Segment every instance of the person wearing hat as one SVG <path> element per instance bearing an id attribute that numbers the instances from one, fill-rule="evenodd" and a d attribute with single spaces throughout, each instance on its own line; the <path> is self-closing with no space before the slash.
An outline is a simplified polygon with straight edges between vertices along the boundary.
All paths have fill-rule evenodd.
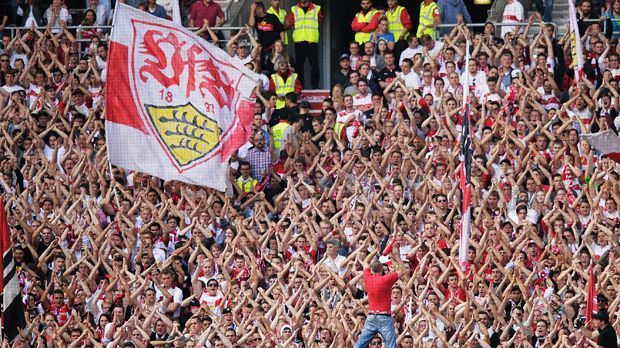
<path id="1" fill-rule="evenodd" d="M 350 73 L 354 70 L 351 67 L 350 56 L 345 53 L 340 56 L 339 66 L 341 68 L 333 72 L 331 80 L 331 87 L 338 84 L 346 88 L 348 86 L 349 78 Z"/>
<path id="2" fill-rule="evenodd" d="M 240 64 L 244 65 L 255 61 L 259 58 L 262 51 L 262 47 L 256 40 L 250 30 L 250 26 L 246 25 L 227 41 L 225 50 L 230 56 L 236 58 Z M 253 48 L 250 53 L 250 43 L 246 40 L 241 40 L 245 35 L 250 41 Z"/>
<path id="3" fill-rule="evenodd" d="M 591 332 L 586 329 L 583 330 L 584 334 L 591 339 L 596 341 L 599 347 L 610 348 L 618 348 L 617 335 L 614 329 L 609 322 L 609 316 L 607 311 L 599 311 L 592 315 L 592 322 L 591 322 L 594 327 L 595 331 Z"/>

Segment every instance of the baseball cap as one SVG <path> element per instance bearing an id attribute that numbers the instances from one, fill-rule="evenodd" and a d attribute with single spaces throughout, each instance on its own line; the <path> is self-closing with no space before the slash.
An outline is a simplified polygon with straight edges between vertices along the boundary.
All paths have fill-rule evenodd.
<path id="1" fill-rule="evenodd" d="M 345 53 L 340 56 L 340 60 L 346 59 L 349 60 L 350 58 L 351 57 L 347 54 Z"/>
<path id="2" fill-rule="evenodd" d="M 603 321 L 605 321 L 605 322 L 609 320 L 609 316 L 607 312 L 605 311 L 599 311 L 591 316 L 593 317 L 591 318 Z"/>
<path id="3" fill-rule="evenodd" d="M 280 330 L 280 334 L 281 334 L 286 330 L 292 331 L 292 327 L 289 325 L 283 325 Z"/>
<path id="4" fill-rule="evenodd" d="M 517 69 L 516 69 L 511 72 L 511 77 L 513 78 L 517 78 L 521 77 L 521 72 L 522 74 L 521 70 Z"/>
<path id="5" fill-rule="evenodd" d="M 238 44 L 238 47 L 248 47 L 250 46 L 248 41 L 242 40 L 244 41 L 240 41 Z"/>

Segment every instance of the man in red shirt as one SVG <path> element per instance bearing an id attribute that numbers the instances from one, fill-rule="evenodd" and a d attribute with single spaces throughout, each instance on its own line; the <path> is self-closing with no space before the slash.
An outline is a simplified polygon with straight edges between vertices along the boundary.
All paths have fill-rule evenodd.
<path id="1" fill-rule="evenodd" d="M 371 264 L 370 269 L 364 269 L 364 284 L 368 296 L 369 314 L 367 318 L 362 332 L 355 348 L 365 348 L 378 332 L 384 339 L 386 348 L 396 348 L 396 338 L 393 318 L 391 314 L 391 290 L 399 277 L 398 272 L 393 272 L 384 275 L 384 267 L 378 260 Z M 397 261 L 398 257 L 391 256 L 393 261 Z M 393 255 L 396 248 L 393 248 Z"/>
<path id="2" fill-rule="evenodd" d="M 198 1 L 192 4 L 190 8 L 190 14 L 189 27 L 196 27 L 201 28 L 204 24 L 206 20 L 211 27 L 218 27 L 222 26 L 225 22 L 225 15 L 220 5 L 216 3 L 211 0 L 204 0 L 202 1 Z"/>

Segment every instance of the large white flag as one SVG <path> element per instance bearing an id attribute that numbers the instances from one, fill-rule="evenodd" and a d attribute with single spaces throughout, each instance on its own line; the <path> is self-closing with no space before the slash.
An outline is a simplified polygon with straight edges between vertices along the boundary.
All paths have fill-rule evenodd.
<path id="1" fill-rule="evenodd" d="M 592 147 L 598 151 L 601 156 L 609 157 L 615 161 L 620 163 L 620 137 L 616 133 L 611 130 L 601 132 L 592 134 L 582 134 L 582 138 L 588 142 Z"/>
<path id="2" fill-rule="evenodd" d="M 205 41 L 183 27 L 122 4 L 118 5 L 109 46 L 106 93 L 106 127 L 110 163 L 114 165 L 151 174 L 166 180 L 177 180 L 192 184 L 203 185 L 224 191 L 226 187 L 228 158 L 250 137 L 254 103 L 250 97 L 258 81 L 258 76 L 230 57 L 227 53 Z"/>

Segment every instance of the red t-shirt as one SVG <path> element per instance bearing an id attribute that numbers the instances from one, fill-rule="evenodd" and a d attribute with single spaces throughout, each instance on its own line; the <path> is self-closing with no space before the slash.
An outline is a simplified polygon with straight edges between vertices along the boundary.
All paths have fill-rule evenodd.
<path id="1" fill-rule="evenodd" d="M 225 15 L 220 5 L 214 2 L 212 2 L 207 5 L 202 1 L 197 1 L 190 6 L 190 17 L 194 22 L 194 27 L 202 27 L 205 20 L 208 20 L 211 27 L 215 26 L 217 18 L 224 19 Z"/>
<path id="2" fill-rule="evenodd" d="M 392 287 L 398 279 L 398 273 L 392 273 L 385 275 L 374 274 L 368 269 L 364 269 L 364 280 L 366 292 L 368 293 L 369 310 L 372 312 L 380 312 L 391 313 L 391 302 L 390 295 Z"/>

